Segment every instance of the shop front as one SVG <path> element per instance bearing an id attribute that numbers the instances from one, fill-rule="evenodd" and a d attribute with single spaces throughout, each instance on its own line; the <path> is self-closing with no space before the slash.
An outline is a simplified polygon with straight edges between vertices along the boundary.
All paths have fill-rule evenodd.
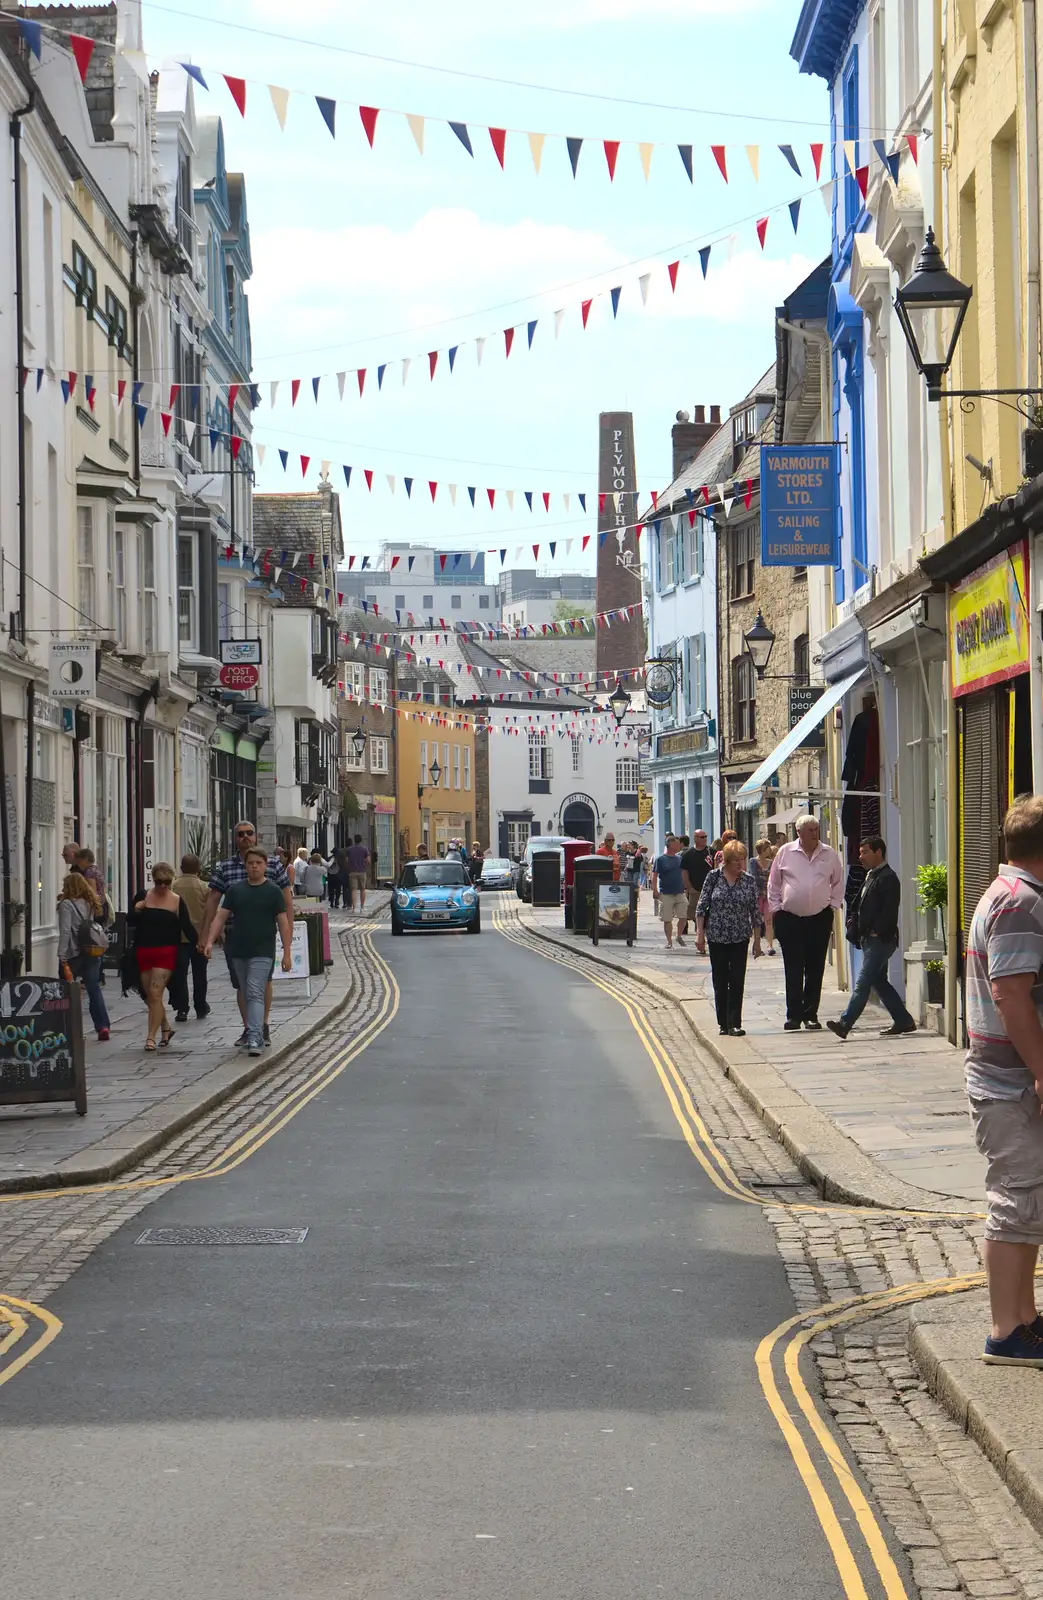
<path id="1" fill-rule="evenodd" d="M 239 819 L 257 822 L 257 778 L 258 746 L 256 741 L 243 737 L 227 727 L 219 727 L 212 738 L 212 776 L 214 799 L 215 852 L 219 860 L 234 854 L 234 826 Z"/>
<path id="2" fill-rule="evenodd" d="M 372 828 L 370 846 L 373 863 L 373 873 L 376 882 L 393 883 L 396 875 L 396 866 L 394 852 L 396 805 L 394 797 L 374 795 L 372 799 Z"/>

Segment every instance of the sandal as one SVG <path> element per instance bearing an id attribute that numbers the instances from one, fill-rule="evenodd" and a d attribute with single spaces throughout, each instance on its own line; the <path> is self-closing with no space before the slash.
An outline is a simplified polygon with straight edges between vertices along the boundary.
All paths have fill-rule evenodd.
<path id="1" fill-rule="evenodd" d="M 148 1036 L 145 1042 L 144 1049 L 147 1051 L 155 1051 L 157 1047 L 155 1038 L 152 1036 Z"/>
<path id="2" fill-rule="evenodd" d="M 161 1031 L 161 1044 L 164 1048 L 169 1044 L 175 1033 L 174 1027 L 163 1027 Z"/>

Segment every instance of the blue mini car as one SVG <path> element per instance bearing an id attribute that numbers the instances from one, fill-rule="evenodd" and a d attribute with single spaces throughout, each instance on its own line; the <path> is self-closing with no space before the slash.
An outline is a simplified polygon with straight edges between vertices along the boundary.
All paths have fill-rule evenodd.
<path id="1" fill-rule="evenodd" d="M 391 930 L 395 937 L 408 930 L 461 930 L 477 935 L 481 930 L 479 897 L 471 883 L 464 865 L 458 860 L 414 860 L 405 864 L 391 901 Z"/>

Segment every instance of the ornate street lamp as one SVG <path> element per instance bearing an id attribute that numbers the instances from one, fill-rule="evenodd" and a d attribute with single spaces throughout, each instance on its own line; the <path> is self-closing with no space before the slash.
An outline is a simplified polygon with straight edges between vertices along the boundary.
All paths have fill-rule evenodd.
<path id="1" fill-rule="evenodd" d="M 431 782 L 434 787 L 438 787 L 442 773 L 442 769 L 435 757 L 431 764 L 429 771 Z"/>
<path id="2" fill-rule="evenodd" d="M 617 677 L 616 686 L 607 703 L 613 714 L 617 727 L 622 725 L 632 701 L 632 697 L 623 686 L 621 680 Z"/>
<path id="3" fill-rule="evenodd" d="M 743 635 L 744 645 L 757 673 L 758 681 L 765 678 L 767 666 L 777 637 L 766 623 L 759 608 L 755 624 Z"/>
<path id="4" fill-rule="evenodd" d="M 361 763 L 366 751 L 367 739 L 366 735 L 362 728 L 358 728 L 352 736 L 352 745 L 354 754 L 357 762 Z"/>
<path id="5" fill-rule="evenodd" d="M 928 228 L 925 242 L 913 274 L 896 294 L 894 307 L 917 369 L 926 379 L 929 399 L 936 401 L 942 397 L 941 380 L 949 370 L 974 290 L 947 271 L 932 228 Z M 944 313 L 953 313 L 952 331 L 943 350 L 939 316 Z M 964 395 L 982 396 L 1022 392 L 1005 390 L 1001 391 L 959 391 Z"/>

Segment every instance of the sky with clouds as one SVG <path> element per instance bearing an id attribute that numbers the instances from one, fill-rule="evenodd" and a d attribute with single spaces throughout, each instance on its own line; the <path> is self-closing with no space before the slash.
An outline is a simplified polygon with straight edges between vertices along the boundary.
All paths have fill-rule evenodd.
<path id="1" fill-rule="evenodd" d="M 576 501 L 530 514 L 520 492 L 595 490 L 598 412 L 628 408 L 635 416 L 638 480 L 644 494 L 670 481 L 670 429 L 677 409 L 736 403 L 773 360 L 773 309 L 829 250 L 828 217 L 816 188 L 809 144 L 828 139 L 826 86 L 799 74 L 787 51 L 800 9 L 797 0 L 539 0 L 517 8 L 475 0 L 297 0 L 223 0 L 217 21 L 198 0 L 143 1 L 145 44 L 151 62 L 187 58 L 200 65 L 211 91 L 196 90 L 198 113 L 223 116 L 229 168 L 245 173 L 254 273 L 249 289 L 255 371 L 265 402 L 255 414 L 255 440 L 267 446 L 259 488 L 299 488 L 301 454 L 330 462 L 339 489 L 345 461 L 357 469 L 342 504 L 348 549 L 373 555 L 384 538 L 461 548 L 525 548 L 592 532 Z M 518 490 L 513 513 L 503 498 L 472 511 L 465 485 Z M 222 71 L 248 79 L 245 121 L 220 78 Z M 285 132 L 280 132 L 266 84 L 291 89 Z M 362 103 L 383 108 L 371 151 L 356 108 Z M 313 96 L 337 100 L 337 138 L 331 139 Z M 538 319 L 530 350 L 523 325 L 506 360 L 502 328 Z M 365 395 L 350 375 L 340 402 L 335 372 L 367 366 Z M 485 128 L 509 129 L 501 171 Z M 611 184 L 601 140 L 623 140 Z M 441 118 L 471 126 L 471 158 Z M 537 176 L 526 132 L 547 133 Z M 563 135 L 585 140 L 574 179 Z M 728 184 L 709 153 L 711 143 L 727 146 Z M 695 146 L 691 185 L 676 148 L 681 141 Z M 404 115 L 425 117 L 422 156 Z M 559 545 L 557 568 L 585 566 L 577 542 L 567 563 Z M 645 180 L 638 143 L 657 142 Z M 671 294 L 666 263 L 687 255 Z M 778 153 L 779 143 L 792 144 L 802 176 Z M 303 378 L 298 405 L 290 407 L 289 378 Z M 616 319 L 604 290 L 623 285 Z M 803 196 L 796 234 L 787 203 Z M 756 182 L 745 145 L 760 146 Z M 705 282 L 696 252 L 712 245 Z M 283 381 L 274 410 L 268 404 L 270 380 Z M 432 381 L 425 352 L 443 351 Z M 374 493 L 366 494 L 361 468 L 374 469 Z M 597 296 L 583 330 L 579 303 Z M 754 223 L 770 217 L 763 251 Z M 462 486 L 455 510 L 448 502 L 448 483 Z M 293 452 L 284 475 L 276 446 Z M 444 351 L 461 346 L 451 375 Z M 489 335 L 480 367 L 474 340 Z M 375 368 L 390 363 L 379 394 Z M 317 404 L 309 380 L 324 375 Z M 638 278 L 651 272 L 643 306 Z M 416 478 L 411 501 L 400 480 Z M 403 385 L 402 358 L 415 358 Z M 432 507 L 428 479 L 441 485 Z M 566 310 L 555 339 L 555 310 Z"/>

